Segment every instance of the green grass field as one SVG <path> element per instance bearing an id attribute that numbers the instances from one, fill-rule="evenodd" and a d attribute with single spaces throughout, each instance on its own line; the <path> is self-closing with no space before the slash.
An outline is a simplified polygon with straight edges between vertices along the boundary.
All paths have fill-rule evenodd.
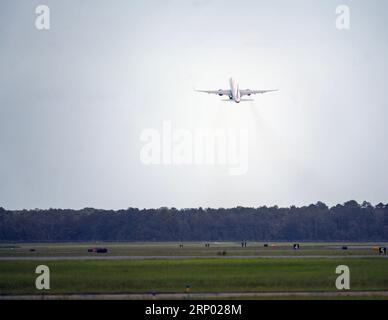
<path id="1" fill-rule="evenodd" d="M 0 294 L 41 294 L 35 287 L 35 269 L 37 265 L 42 264 L 49 266 L 51 275 L 51 290 L 47 293 L 104 293 L 157 292 L 184 292 L 186 285 L 190 284 L 192 292 L 238 292 L 261 291 L 336 291 L 335 284 L 336 275 L 335 268 L 342 263 L 350 267 L 351 273 L 351 290 L 388 290 L 388 260 L 375 258 L 351 259 L 225 259 L 154 260 L 54 261 L 1 261 L 0 266 Z"/>
<path id="2" fill-rule="evenodd" d="M 253 292 L 298 292 L 302 291 L 315 292 L 323 291 L 336 292 L 335 283 L 336 275 L 335 270 L 338 265 L 348 265 L 351 273 L 351 291 L 388 291 L 388 259 L 379 256 L 374 248 L 377 244 L 366 243 L 362 244 L 348 244 L 350 249 L 343 251 L 341 243 L 303 243 L 300 251 L 292 250 L 292 243 L 275 243 L 264 249 L 263 243 L 249 243 L 248 248 L 241 248 L 240 243 L 212 243 L 210 248 L 205 248 L 203 243 L 184 243 L 183 249 L 176 243 L 124 243 L 84 244 L 0 244 L 0 258 L 9 258 L 22 257 L 27 260 L 0 260 L 0 295 L 31 294 L 100 294 L 165 292 L 184 293 L 187 285 L 191 287 L 191 292 L 232 292 L 236 293 Z M 43 292 L 35 289 L 35 268 L 40 264 L 49 265 L 51 289 Z M 97 260 L 93 257 L 107 256 L 144 256 L 143 260 Z M 109 248 L 109 254 L 88 253 L 87 249 L 96 246 Z M 92 257 L 92 260 L 58 260 L 62 257 L 84 257 Z M 38 257 L 50 257 L 54 260 L 31 260 Z M 226 251 L 226 256 L 219 257 L 219 251 Z M 260 256 L 274 256 L 270 258 L 261 259 Z M 296 257 L 285 258 L 280 255 Z M 298 256 L 310 256 L 305 259 Z M 160 259 L 159 255 L 167 258 Z M 320 255 L 330 257 L 316 257 Z"/>

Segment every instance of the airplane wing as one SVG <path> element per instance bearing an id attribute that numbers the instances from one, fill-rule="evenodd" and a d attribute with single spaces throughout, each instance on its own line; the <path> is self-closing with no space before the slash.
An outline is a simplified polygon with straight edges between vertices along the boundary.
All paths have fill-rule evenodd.
<path id="1" fill-rule="evenodd" d="M 247 89 L 245 90 L 240 90 L 240 95 L 242 96 L 249 95 L 247 96 L 258 94 L 262 94 L 272 92 L 278 91 L 277 89 L 275 90 L 253 90 Z"/>
<path id="2" fill-rule="evenodd" d="M 220 96 L 226 95 L 227 96 L 231 96 L 232 94 L 231 95 L 231 90 L 225 90 L 219 89 L 221 90 L 209 90 L 211 91 L 203 90 L 195 90 L 196 92 L 200 92 L 210 94 L 216 94 Z"/>

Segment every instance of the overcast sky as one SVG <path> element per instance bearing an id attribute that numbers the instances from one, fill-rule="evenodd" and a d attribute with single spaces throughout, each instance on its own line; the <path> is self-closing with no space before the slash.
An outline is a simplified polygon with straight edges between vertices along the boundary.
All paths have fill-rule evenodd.
<path id="1" fill-rule="evenodd" d="M 11 209 L 60 207 L 79 208 L 90 206 L 101 208 L 154 207 L 217 207 L 276 205 L 302 205 L 323 201 L 331 205 L 352 199 L 388 203 L 388 106 L 387 101 L 388 61 L 387 34 L 388 6 L 385 1 L 282 0 L 268 1 L 153 0 L 143 1 L 39 1 L 5 0 L 0 2 L 0 206 Z M 231 176 L 225 166 L 146 166 L 140 161 L 141 133 L 148 128 L 162 129 L 163 121 L 170 121 L 173 129 L 194 131 L 200 128 L 215 130 L 233 128 L 249 130 L 249 169 L 246 175 Z M 227 89 L 229 76 L 234 76 L 243 88 L 259 89 L 280 88 L 279 92 L 255 97 L 255 101 L 238 104 L 225 102 L 219 97 L 195 93 L 192 89 Z M 49 5 L 51 30 L 41 32 L 35 28 L 35 8 L 40 4 Z M 349 5 L 351 12 L 351 30 L 337 31 L 335 9 L 340 4 Z"/>

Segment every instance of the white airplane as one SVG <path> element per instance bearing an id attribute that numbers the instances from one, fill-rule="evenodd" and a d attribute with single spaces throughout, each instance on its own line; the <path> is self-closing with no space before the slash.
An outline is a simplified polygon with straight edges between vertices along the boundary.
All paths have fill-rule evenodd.
<path id="1" fill-rule="evenodd" d="M 232 78 L 231 77 L 229 81 L 230 89 L 225 90 L 221 89 L 217 90 L 209 90 L 211 91 L 203 90 L 196 90 L 194 91 L 211 94 L 216 94 L 220 96 L 228 96 L 230 101 L 235 101 L 233 102 L 239 103 L 242 101 L 253 101 L 251 100 L 245 100 L 241 98 L 244 96 L 249 96 L 257 94 L 262 94 L 270 92 L 279 91 L 277 90 L 249 90 L 251 89 L 241 90 L 240 91 L 239 86 L 236 80 Z"/>

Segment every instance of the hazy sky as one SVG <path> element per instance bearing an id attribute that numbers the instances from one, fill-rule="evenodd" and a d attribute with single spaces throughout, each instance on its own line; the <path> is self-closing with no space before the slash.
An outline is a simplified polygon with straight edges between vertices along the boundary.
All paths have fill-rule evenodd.
<path id="1" fill-rule="evenodd" d="M 10 208 L 87 207 L 112 208 L 173 206 L 178 207 L 217 207 L 275 205 L 303 205 L 323 201 L 331 205 L 352 199 L 388 203 L 387 93 L 388 71 L 387 23 L 388 3 L 379 0 L 335 1 L 331 0 L 219 1 L 196 0 L 152 1 L 52 1 L 1 0 L 0 5 L 0 206 Z M 140 160 L 141 132 L 148 128 L 162 129 L 163 121 L 170 121 L 174 129 L 249 129 L 249 169 L 246 175 L 231 176 L 224 166 L 146 166 Z M 229 76 L 234 76 L 243 88 L 259 89 L 280 88 L 280 92 L 256 97 L 254 102 L 238 104 L 225 102 L 219 97 L 195 93 L 192 89 L 227 89 Z M 335 26 L 335 8 L 341 4 L 349 5 L 351 12 L 351 29 L 339 31 Z M 49 32 L 35 29 L 35 8 L 40 4 L 48 5 L 51 11 Z"/>

